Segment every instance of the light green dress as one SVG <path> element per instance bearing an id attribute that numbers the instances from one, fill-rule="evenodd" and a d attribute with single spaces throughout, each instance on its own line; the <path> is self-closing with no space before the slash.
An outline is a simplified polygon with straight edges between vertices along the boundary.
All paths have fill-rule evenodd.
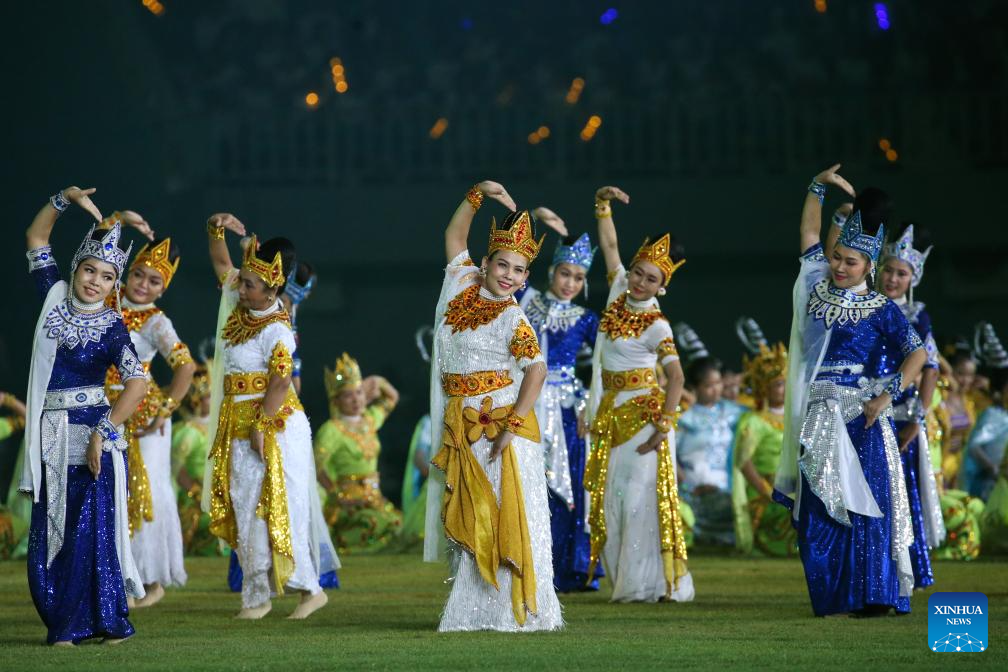
<path id="1" fill-rule="evenodd" d="M 315 437 L 315 452 L 317 468 L 323 472 L 333 484 L 332 490 L 324 495 L 324 512 L 339 552 L 373 552 L 385 548 L 398 534 L 402 526 L 402 515 L 381 493 L 377 464 L 381 447 L 377 432 L 387 418 L 388 410 L 382 401 L 368 407 L 358 424 L 352 425 L 336 415 L 320 428 Z"/>
<path id="2" fill-rule="evenodd" d="M 209 515 L 201 510 L 202 487 L 206 462 L 210 445 L 206 421 L 199 419 L 191 419 L 173 425 L 172 440 L 172 462 L 174 475 L 185 474 L 193 483 L 189 489 L 178 486 L 177 490 L 179 514 L 182 529 L 184 549 L 187 555 L 208 556 L 221 556 L 224 552 L 218 540 L 209 530 Z"/>
<path id="3" fill-rule="evenodd" d="M 29 529 L 31 517 L 31 498 L 18 493 L 24 450 L 22 441 L 5 505 L 0 504 L 0 559 L 23 557 L 27 554 L 27 533 Z M 5 439 L 24 428 L 24 419 L 19 416 L 0 418 L 0 441 Z"/>
<path id="4" fill-rule="evenodd" d="M 790 511 L 756 490 L 744 477 L 742 468 L 750 459 L 758 473 L 772 483 L 780 461 L 783 438 L 783 419 L 767 411 L 751 411 L 742 416 L 737 426 L 732 455 L 732 498 L 734 511 L 736 548 L 746 554 L 756 551 L 768 556 L 792 557 L 797 555 L 797 533 L 792 524 Z"/>

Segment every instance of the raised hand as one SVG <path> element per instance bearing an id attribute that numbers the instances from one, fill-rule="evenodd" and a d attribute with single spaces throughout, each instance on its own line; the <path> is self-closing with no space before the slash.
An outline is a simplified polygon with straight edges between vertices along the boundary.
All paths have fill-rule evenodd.
<path id="1" fill-rule="evenodd" d="M 490 181 L 483 181 L 476 186 L 484 195 L 500 202 L 511 211 L 514 212 L 517 207 L 515 202 L 502 185 L 496 182 Z"/>
<path id="2" fill-rule="evenodd" d="M 137 230 L 149 240 L 153 241 L 155 236 L 154 231 L 138 212 L 128 210 L 124 210 L 119 212 L 122 223 Z"/>
<path id="3" fill-rule="evenodd" d="M 606 201 L 617 200 L 625 204 L 629 204 L 630 200 L 629 195 L 619 188 L 614 186 L 604 186 L 598 189 L 595 196 L 597 200 L 604 200 Z"/>
<path id="4" fill-rule="evenodd" d="M 75 186 L 71 186 L 66 188 L 62 191 L 63 197 L 79 206 L 93 216 L 97 222 L 101 222 L 103 218 L 102 214 L 89 197 L 96 192 L 96 188 L 92 188 L 82 189 Z"/>
<path id="5" fill-rule="evenodd" d="M 538 222 L 554 230 L 560 235 L 565 237 L 569 235 L 567 229 L 563 220 L 551 210 L 541 206 L 532 211 L 532 214 Z"/>
<path id="6" fill-rule="evenodd" d="M 844 178 L 836 172 L 842 165 L 838 163 L 819 173 L 814 179 L 817 182 L 824 185 L 830 185 L 838 187 L 853 198 L 856 194 L 853 186 Z"/>
<path id="7" fill-rule="evenodd" d="M 230 213 L 215 213 L 208 218 L 208 224 L 222 227 L 240 236 L 246 236 L 246 229 L 244 224 L 236 217 Z"/>

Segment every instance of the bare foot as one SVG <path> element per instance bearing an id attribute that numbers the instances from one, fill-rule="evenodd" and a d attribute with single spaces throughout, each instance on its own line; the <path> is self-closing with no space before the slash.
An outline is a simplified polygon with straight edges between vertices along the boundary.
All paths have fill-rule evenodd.
<path id="1" fill-rule="evenodd" d="M 51 646 L 56 647 L 74 647 L 74 642 L 67 640 L 55 641 Z"/>
<path id="2" fill-rule="evenodd" d="M 251 608 L 242 608 L 235 617 L 236 619 L 251 620 L 257 620 L 262 618 L 270 612 L 272 606 L 270 601 L 266 601 L 262 606 Z"/>
<path id="3" fill-rule="evenodd" d="M 309 593 L 302 594 L 302 598 L 299 604 L 288 618 L 292 620 L 301 620 L 305 619 L 313 613 L 327 604 L 328 600 L 327 595 L 322 591 L 313 595 Z"/>
<path id="4" fill-rule="evenodd" d="M 132 597 L 127 597 L 127 603 L 128 609 L 132 610 L 136 608 L 136 599 Z"/>
<path id="5" fill-rule="evenodd" d="M 161 600 L 165 594 L 164 588 L 158 583 L 153 584 L 147 589 L 145 597 L 135 602 L 135 608 L 143 608 L 152 606 Z"/>
<path id="6" fill-rule="evenodd" d="M 117 645 L 122 643 L 126 641 L 132 637 L 131 635 L 130 637 L 118 638 L 114 638 L 108 637 L 103 639 L 102 642 L 103 645 Z"/>

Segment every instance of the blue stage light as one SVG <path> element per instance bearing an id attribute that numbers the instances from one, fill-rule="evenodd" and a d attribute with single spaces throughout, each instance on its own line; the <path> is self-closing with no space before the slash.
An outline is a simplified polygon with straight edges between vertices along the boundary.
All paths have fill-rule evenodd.
<path id="1" fill-rule="evenodd" d="M 614 22 L 618 17 L 618 11 L 614 8 L 608 8 L 600 17 L 600 22 L 604 25 L 608 25 Z"/>
<path id="2" fill-rule="evenodd" d="M 882 30 L 888 30 L 890 27 L 890 22 L 887 8 L 884 3 L 876 3 L 874 6 L 875 14 L 878 27 Z"/>
<path id="3" fill-rule="evenodd" d="M 473 21 L 470 17 L 465 17 L 460 20 L 460 25 L 462 29 L 467 31 L 472 29 L 473 25 Z"/>

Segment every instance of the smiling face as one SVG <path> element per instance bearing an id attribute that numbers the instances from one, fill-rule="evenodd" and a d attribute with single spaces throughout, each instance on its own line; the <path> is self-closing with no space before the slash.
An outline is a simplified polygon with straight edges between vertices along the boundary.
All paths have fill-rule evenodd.
<path id="1" fill-rule="evenodd" d="M 722 374 L 722 391 L 721 398 L 733 401 L 737 400 L 740 392 L 742 379 L 742 374 L 735 372 L 726 372 Z"/>
<path id="2" fill-rule="evenodd" d="M 628 280 L 628 290 L 631 298 L 637 301 L 646 301 L 656 296 L 663 286 L 664 278 L 662 271 L 653 263 L 641 260 L 633 264 L 629 271 Z"/>
<path id="3" fill-rule="evenodd" d="M 92 257 L 86 257 L 79 264 L 74 274 L 73 281 L 73 290 L 77 299 L 85 303 L 92 303 L 103 302 L 113 290 L 117 277 L 116 268 L 110 263 L 101 261 Z"/>
<path id="4" fill-rule="evenodd" d="M 125 290 L 126 298 L 133 303 L 142 304 L 156 302 L 163 294 L 165 287 L 164 279 L 160 272 L 143 264 L 139 264 L 131 269 L 128 275 Z"/>
<path id="5" fill-rule="evenodd" d="M 953 376 L 958 386 L 960 393 L 964 393 L 969 391 L 973 388 L 977 375 L 977 370 L 976 363 L 971 359 L 964 359 L 956 364 L 953 368 Z"/>
<path id="6" fill-rule="evenodd" d="M 910 288 L 912 277 L 912 269 L 909 264 L 891 257 L 886 259 L 881 269 L 881 274 L 882 290 L 887 297 L 894 300 L 901 298 L 907 294 Z"/>
<path id="7" fill-rule="evenodd" d="M 785 377 L 781 376 L 771 381 L 767 387 L 767 405 L 772 408 L 779 408 L 785 405 L 786 385 L 787 382 Z"/>
<path id="8" fill-rule="evenodd" d="M 364 387 L 359 385 L 358 387 L 341 390 L 334 398 L 335 405 L 341 416 L 355 417 L 360 416 L 366 408 L 366 397 Z"/>
<path id="9" fill-rule="evenodd" d="M 486 274 L 483 280 L 483 286 L 494 295 L 501 298 L 513 295 L 527 280 L 529 272 L 529 260 L 521 254 L 507 250 L 499 250 L 493 254 L 492 258 L 483 257 L 482 268 L 486 269 Z"/>
<path id="10" fill-rule="evenodd" d="M 572 300 L 583 290 L 587 271 L 581 266 L 565 262 L 561 262 L 554 267 L 550 291 L 561 300 L 568 301 Z"/>
<path id="11" fill-rule="evenodd" d="M 241 269 L 238 282 L 238 288 L 239 302 L 242 307 L 254 310 L 264 310 L 272 306 L 276 300 L 277 292 L 276 288 L 270 288 L 254 273 L 245 269 Z"/>
<path id="12" fill-rule="evenodd" d="M 870 269 L 870 263 L 865 255 L 851 248 L 837 244 L 834 249 L 829 262 L 833 283 L 837 288 L 848 289 L 858 285 L 866 279 Z"/>

